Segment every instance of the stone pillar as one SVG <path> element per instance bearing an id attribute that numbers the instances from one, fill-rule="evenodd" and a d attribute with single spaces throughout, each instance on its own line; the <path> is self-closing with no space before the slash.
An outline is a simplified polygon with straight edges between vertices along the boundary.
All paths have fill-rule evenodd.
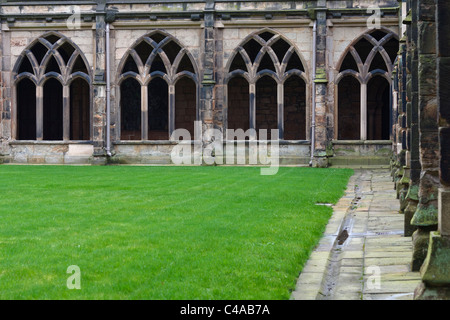
<path id="1" fill-rule="evenodd" d="M 409 138 L 409 133 L 410 123 L 407 110 L 406 91 L 406 35 L 402 37 L 400 41 L 397 71 L 393 73 L 398 93 L 398 104 L 397 111 L 398 115 L 396 123 L 398 128 L 399 134 L 397 135 L 400 143 L 394 143 L 394 149 L 400 157 L 400 152 L 404 151 L 405 155 L 402 177 L 398 181 L 396 187 L 397 193 L 400 200 L 400 212 L 403 213 L 407 205 L 408 201 L 405 199 L 409 188 L 410 176 L 410 161 L 409 144 L 402 140 Z"/>
<path id="2" fill-rule="evenodd" d="M 314 156 L 312 166 L 315 167 L 328 167 L 328 158 L 327 149 L 329 141 L 328 142 L 327 109 L 327 88 L 328 84 L 326 66 L 326 54 L 327 48 L 326 44 L 327 32 L 326 1 L 318 0 L 316 4 L 316 7 L 310 10 L 310 15 L 312 19 L 315 19 L 317 31 L 316 38 L 316 76 L 313 80 L 315 84 L 315 111 L 315 135 Z"/>
<path id="3" fill-rule="evenodd" d="M 407 165 L 409 165 L 409 188 L 406 197 L 406 206 L 403 212 L 405 216 L 404 233 L 405 236 L 411 236 L 418 227 L 411 225 L 411 219 L 416 211 L 419 200 L 418 195 L 421 166 L 419 156 L 419 132 L 418 123 L 419 119 L 418 114 L 418 54 L 417 43 L 418 39 L 417 24 L 417 0 L 410 0 L 410 9 L 411 17 L 407 24 L 407 43 L 406 66 L 406 93 L 405 91 L 407 125 L 409 129 L 408 139 L 407 143 L 409 151 L 407 158 Z"/>
<path id="4" fill-rule="evenodd" d="M 0 163 L 9 161 L 10 153 L 10 147 L 7 140 L 15 139 L 15 121 L 12 119 L 14 116 L 11 111 L 11 97 L 14 93 L 15 88 L 11 87 L 11 55 L 10 32 L 4 32 L 0 29 L 0 55 L 1 59 L 0 70 Z"/>
<path id="5" fill-rule="evenodd" d="M 419 270 L 425 258 L 428 247 L 429 232 L 435 230 L 437 226 L 437 217 L 438 209 L 437 204 L 439 181 L 439 163 L 437 151 L 439 149 L 437 119 L 436 82 L 436 38 L 435 7 L 434 0 L 419 0 L 417 8 L 418 24 L 417 22 L 418 38 L 418 58 L 419 62 L 418 66 L 419 112 L 419 146 L 421 169 L 419 184 L 419 203 L 410 224 L 417 226 L 418 230 L 413 233 L 413 249 L 412 270 L 415 271 Z"/>
<path id="6" fill-rule="evenodd" d="M 202 56 L 201 62 L 203 67 L 203 74 L 201 74 L 200 105 L 200 119 L 202 123 L 202 130 L 204 134 L 207 129 L 214 129 L 215 84 L 216 84 L 214 77 L 215 57 L 215 5 L 214 0 L 207 0 L 205 4 L 204 15 L 203 41 Z M 213 137 L 203 134 L 202 143 L 204 147 L 212 142 Z"/>
<path id="7" fill-rule="evenodd" d="M 4 163 L 3 162 L 4 150 L 3 144 L 5 140 L 3 127 L 4 109 L 4 94 L 3 71 L 3 64 L 4 63 L 0 64 L 0 164 Z M 2 38 L 3 33 L 1 29 L 1 23 L 0 25 L 0 57 L 3 57 L 3 36 Z"/>
<path id="8" fill-rule="evenodd" d="M 106 42 L 105 38 L 106 32 L 106 25 L 105 18 L 106 14 L 105 5 L 101 0 L 97 7 L 95 41 L 95 51 L 94 62 L 95 70 L 94 74 L 93 91 L 94 94 L 93 99 L 93 141 L 94 151 L 93 164 L 106 164 L 107 160 L 105 150 L 105 139 L 106 133 L 105 129 L 106 121 L 106 53 Z"/>
<path id="9" fill-rule="evenodd" d="M 223 133 L 224 138 L 226 133 L 225 131 L 226 113 L 224 110 L 225 101 L 226 97 L 226 87 L 224 83 L 225 72 L 224 59 L 224 42 L 223 38 L 224 26 L 222 22 L 215 21 L 215 41 L 214 56 L 215 83 L 215 91 L 214 98 L 215 96 L 214 113 L 214 124 L 215 128 L 221 130 Z"/>
<path id="10" fill-rule="evenodd" d="M 148 140 L 148 86 L 146 85 L 142 85 L 141 88 L 141 136 L 143 140 Z M 169 109 L 169 116 L 170 114 L 170 107 Z"/>
<path id="11" fill-rule="evenodd" d="M 438 192 L 438 231 L 430 234 L 430 242 L 426 259 L 421 269 L 422 283 L 416 290 L 415 295 L 415 299 L 427 300 L 444 299 L 450 299 L 450 83 L 449 79 L 450 69 L 450 2 L 446 0 L 436 0 L 437 61 L 437 97 L 438 113 L 439 135 L 439 170 L 441 186 Z"/>

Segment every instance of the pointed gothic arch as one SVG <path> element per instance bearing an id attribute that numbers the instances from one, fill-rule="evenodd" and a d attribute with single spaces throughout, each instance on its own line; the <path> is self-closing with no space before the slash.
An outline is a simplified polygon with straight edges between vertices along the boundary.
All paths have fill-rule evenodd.
<path id="1" fill-rule="evenodd" d="M 91 73 L 89 65 L 84 55 L 77 45 L 60 33 L 54 32 L 48 32 L 33 41 L 21 54 L 16 61 L 12 74 L 14 87 L 13 117 L 15 125 L 12 133 L 13 139 L 22 140 L 91 140 L 91 107 L 92 103 L 91 94 Z M 22 96 L 23 92 L 34 92 L 35 96 L 26 98 Z M 83 84 L 74 87 L 74 82 Z M 76 101 L 75 97 L 81 98 Z"/>
<path id="2" fill-rule="evenodd" d="M 398 36 L 388 29 L 383 28 L 368 31 L 353 41 L 348 47 L 337 64 L 337 74 L 335 82 L 336 102 L 336 109 L 335 138 L 339 140 L 390 140 L 390 105 L 389 93 L 393 68 L 399 44 Z M 369 90 L 382 90 L 383 98 L 376 105 L 372 100 L 376 97 L 369 98 L 370 94 Z M 357 81 L 350 80 L 349 77 L 354 77 Z M 373 83 L 378 84 L 375 89 Z M 354 102 L 358 102 L 358 106 Z"/>
<path id="3" fill-rule="evenodd" d="M 294 45 L 281 34 L 271 29 L 263 29 L 246 37 L 230 57 L 226 67 L 227 72 L 225 78 L 226 96 L 225 129 L 243 129 L 247 127 L 235 127 L 239 124 L 243 125 L 236 114 L 248 114 L 248 129 L 279 129 L 279 139 L 300 140 L 305 140 L 308 135 L 309 110 L 307 106 L 309 99 L 309 84 L 307 71 L 302 57 Z M 290 78 L 297 80 L 302 95 L 295 100 L 290 101 L 289 112 L 286 108 L 285 91 L 286 84 Z M 242 88 L 244 81 L 248 86 L 248 94 L 241 93 L 244 101 L 236 101 L 236 96 L 229 95 L 242 89 L 232 87 L 237 84 Z M 248 107 L 248 112 L 244 112 L 238 109 L 236 105 Z M 290 120 L 285 118 L 288 115 L 297 119 L 284 126 Z M 263 98 L 264 92 L 269 93 L 267 97 Z M 269 96 L 276 97 L 271 100 Z M 242 78 L 237 82 L 236 78 Z"/>
<path id="4" fill-rule="evenodd" d="M 135 94 L 120 97 L 120 125 L 119 140 L 168 140 L 174 130 L 185 126 L 193 138 L 194 123 L 199 117 L 198 112 L 199 88 L 198 71 L 196 63 L 189 51 L 183 47 L 179 41 L 169 34 L 160 30 L 156 30 L 138 39 L 125 54 L 120 63 L 117 82 L 119 86 L 119 96 L 123 90 L 123 86 L 128 85 L 127 79 L 133 79 L 140 85 L 140 97 Z M 136 112 L 135 103 L 131 103 L 136 99 L 140 101 L 140 126 L 136 125 L 136 116 L 130 116 L 130 113 Z M 181 87 L 185 83 L 190 92 L 185 92 Z M 181 99 L 183 94 L 186 99 Z"/>

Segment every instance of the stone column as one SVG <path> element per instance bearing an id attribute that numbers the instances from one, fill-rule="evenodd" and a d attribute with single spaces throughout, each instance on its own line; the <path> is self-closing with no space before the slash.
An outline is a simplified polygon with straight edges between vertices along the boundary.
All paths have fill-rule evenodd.
<path id="1" fill-rule="evenodd" d="M 439 163 L 438 152 L 439 148 L 437 118 L 436 83 L 436 38 L 435 5 L 434 0 L 419 0 L 417 10 L 418 21 L 417 25 L 418 33 L 418 89 L 419 97 L 418 101 L 419 105 L 418 111 L 419 121 L 419 146 L 421 169 L 419 184 L 419 203 L 410 224 L 417 226 L 418 230 L 413 233 L 413 249 L 412 270 L 415 271 L 419 270 L 425 258 L 428 247 L 429 232 L 436 229 L 437 225 L 439 174 Z"/>
<path id="2" fill-rule="evenodd" d="M 315 110 L 312 111 L 315 112 L 315 135 L 314 156 L 312 166 L 315 167 L 328 167 L 328 158 L 327 149 L 329 141 L 328 142 L 327 109 L 327 85 L 328 87 L 326 64 L 326 54 L 327 49 L 326 42 L 327 30 L 326 1 L 322 0 L 318 0 L 315 8 L 310 9 L 310 17 L 316 21 L 317 32 L 316 37 L 316 76 L 313 80 L 315 84 Z"/>
<path id="3" fill-rule="evenodd" d="M 11 53 L 10 32 L 4 32 L 2 24 L 0 22 L 0 54 L 1 60 L 0 69 L 0 163 L 9 162 L 10 152 L 10 147 L 8 143 L 8 140 L 15 138 L 15 122 L 13 118 L 14 116 L 11 111 L 11 97 L 14 93 L 14 89 L 11 85 Z"/>
<path id="4" fill-rule="evenodd" d="M 403 174 L 396 185 L 397 194 L 400 201 L 400 212 L 403 213 L 408 203 L 406 196 L 409 190 L 410 176 L 410 143 L 406 142 L 410 134 L 410 114 L 408 114 L 406 96 L 406 40 L 407 36 L 406 35 L 401 38 L 397 69 L 398 69 L 397 73 L 393 72 L 394 79 L 396 80 L 398 92 L 398 103 L 397 110 L 398 116 L 396 121 L 399 134 L 397 135 L 399 143 L 394 143 L 394 150 L 397 152 L 398 158 L 404 158 L 402 164 L 399 160 L 398 165 L 404 164 L 402 168 Z M 404 153 L 405 157 L 400 153 Z"/>
<path id="5" fill-rule="evenodd" d="M 95 69 L 93 87 L 93 134 L 94 155 L 93 164 L 105 164 L 107 160 L 105 150 L 105 137 L 106 133 L 105 129 L 106 121 L 106 57 L 106 45 L 105 41 L 106 29 L 105 15 L 106 17 L 105 5 L 100 3 L 97 8 L 95 39 L 95 54 L 94 59 Z"/>
<path id="6" fill-rule="evenodd" d="M 438 113 L 439 135 L 439 168 L 441 187 L 438 192 L 438 232 L 431 232 L 430 237 L 430 243 L 426 259 L 421 269 L 422 283 L 416 290 L 415 295 L 416 299 L 430 300 L 439 299 L 450 299 L 450 188 L 450 83 L 449 79 L 450 69 L 450 2 L 447 0 L 436 0 L 437 63 L 437 97 Z"/>
<path id="7" fill-rule="evenodd" d="M 203 74 L 201 74 L 200 105 L 200 119 L 202 123 L 202 129 L 203 133 L 209 129 L 214 129 L 215 84 L 216 84 L 214 77 L 215 57 L 215 5 L 214 0 L 207 0 L 205 5 L 204 16 L 202 59 L 201 63 L 203 67 Z M 211 143 L 213 138 L 204 134 L 203 135 L 202 141 L 203 147 Z"/>
<path id="8" fill-rule="evenodd" d="M 411 16 L 410 21 L 407 21 L 407 43 L 406 66 L 406 93 L 405 97 L 406 103 L 406 108 L 407 124 L 409 128 L 408 146 L 409 152 L 407 156 L 407 162 L 409 166 L 409 188 L 406 197 L 406 206 L 403 212 L 405 216 L 404 233 L 405 236 L 412 236 L 417 227 L 411 225 L 411 219 L 416 211 L 419 199 L 418 195 L 421 166 L 419 156 L 418 99 L 418 54 L 417 43 L 418 39 L 417 24 L 417 0 L 409 0 Z"/>
<path id="9" fill-rule="evenodd" d="M 63 89 L 63 140 L 66 141 L 70 140 L 70 87 L 64 84 Z"/>
<path id="10" fill-rule="evenodd" d="M 36 85 L 36 140 L 41 141 L 43 140 L 43 129 L 44 131 L 43 124 L 44 119 L 43 116 L 43 87 L 42 85 L 38 85 L 37 87 Z"/>
<path id="11" fill-rule="evenodd" d="M 3 122 L 4 117 L 5 119 L 4 107 L 5 103 L 4 102 L 4 94 L 5 88 L 4 90 L 3 75 L 3 64 L 4 63 L 0 64 L 0 164 L 2 164 L 4 160 L 3 161 L 4 151 L 4 145 L 3 145 L 6 139 L 4 135 Z M 3 57 L 3 33 L 1 29 L 1 23 L 0 25 L 0 56 Z"/>
<path id="12" fill-rule="evenodd" d="M 142 85 L 141 88 L 141 136 L 142 140 L 148 140 L 148 86 L 146 85 Z M 170 111 L 169 114 L 170 116 Z"/>

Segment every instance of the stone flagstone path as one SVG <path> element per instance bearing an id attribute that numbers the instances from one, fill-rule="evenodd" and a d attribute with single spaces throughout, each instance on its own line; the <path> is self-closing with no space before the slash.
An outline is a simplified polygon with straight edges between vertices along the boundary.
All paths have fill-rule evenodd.
<path id="1" fill-rule="evenodd" d="M 413 299 L 414 290 L 420 282 L 420 274 L 416 272 L 410 272 L 412 249 L 411 237 L 403 237 L 404 221 L 404 215 L 399 213 L 399 205 L 391 176 L 387 170 L 355 170 L 355 174 L 351 177 L 345 194 L 334 207 L 333 215 L 320 242 L 308 261 L 299 277 L 295 290 L 292 294 L 291 299 L 302 300 L 318 300 L 322 299 L 339 300 L 395 300 Z"/>

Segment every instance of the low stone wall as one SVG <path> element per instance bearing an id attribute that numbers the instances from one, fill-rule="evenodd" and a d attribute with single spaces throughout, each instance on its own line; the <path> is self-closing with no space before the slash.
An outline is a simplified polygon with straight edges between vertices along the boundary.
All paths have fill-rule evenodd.
<path id="1" fill-rule="evenodd" d="M 137 142 L 118 142 L 113 145 L 114 156 L 110 159 L 110 163 L 121 164 L 172 164 L 171 153 L 174 147 L 177 143 L 173 141 L 152 141 L 144 142 L 141 141 Z M 280 141 L 279 146 L 280 165 L 308 165 L 310 158 L 310 145 L 308 141 L 291 142 L 287 141 Z M 247 141 L 245 145 L 245 164 L 249 164 L 249 145 Z M 236 159 L 237 149 L 237 142 L 235 142 L 234 151 L 235 156 L 232 164 L 238 164 Z M 193 142 L 191 145 L 191 155 L 195 152 Z M 224 143 L 224 157 L 226 157 L 226 146 Z M 268 149 L 270 150 L 270 143 Z"/>
<path id="2" fill-rule="evenodd" d="M 368 141 L 350 140 L 348 141 L 333 141 L 333 149 L 334 157 L 330 158 L 330 164 L 333 166 L 358 166 L 365 167 L 378 166 L 380 167 L 389 166 L 392 153 L 392 141 Z"/>
<path id="3" fill-rule="evenodd" d="M 93 151 L 93 144 L 81 143 L 77 144 L 64 142 L 48 142 L 26 141 L 19 142 L 10 142 L 10 154 L 3 156 L 3 163 L 32 164 L 90 164 L 92 159 Z"/>
<path id="4" fill-rule="evenodd" d="M 178 142 L 165 140 L 163 141 L 123 141 L 113 143 L 112 150 L 113 156 L 109 158 L 102 157 L 101 161 L 93 157 L 93 143 L 87 142 L 35 141 L 17 141 L 9 143 L 9 152 L 0 157 L 0 163 L 35 164 L 151 164 L 172 165 L 171 152 Z M 343 167 L 352 167 L 356 166 L 367 167 L 383 167 L 388 166 L 392 152 L 392 143 L 388 141 L 335 141 L 333 145 L 333 155 L 329 159 L 330 166 Z M 310 161 L 310 141 L 279 141 L 279 165 L 308 165 Z M 232 163 L 226 163 L 226 144 L 224 143 L 224 164 L 235 165 L 250 164 L 249 157 L 250 146 L 248 141 L 245 143 L 234 141 L 234 155 Z M 245 163 L 238 163 L 237 158 L 238 147 L 244 147 L 245 153 Z M 194 155 L 194 144 L 191 142 L 191 154 Z M 257 166 L 263 164 L 258 156 Z M 270 158 L 270 142 L 267 146 Z"/>

